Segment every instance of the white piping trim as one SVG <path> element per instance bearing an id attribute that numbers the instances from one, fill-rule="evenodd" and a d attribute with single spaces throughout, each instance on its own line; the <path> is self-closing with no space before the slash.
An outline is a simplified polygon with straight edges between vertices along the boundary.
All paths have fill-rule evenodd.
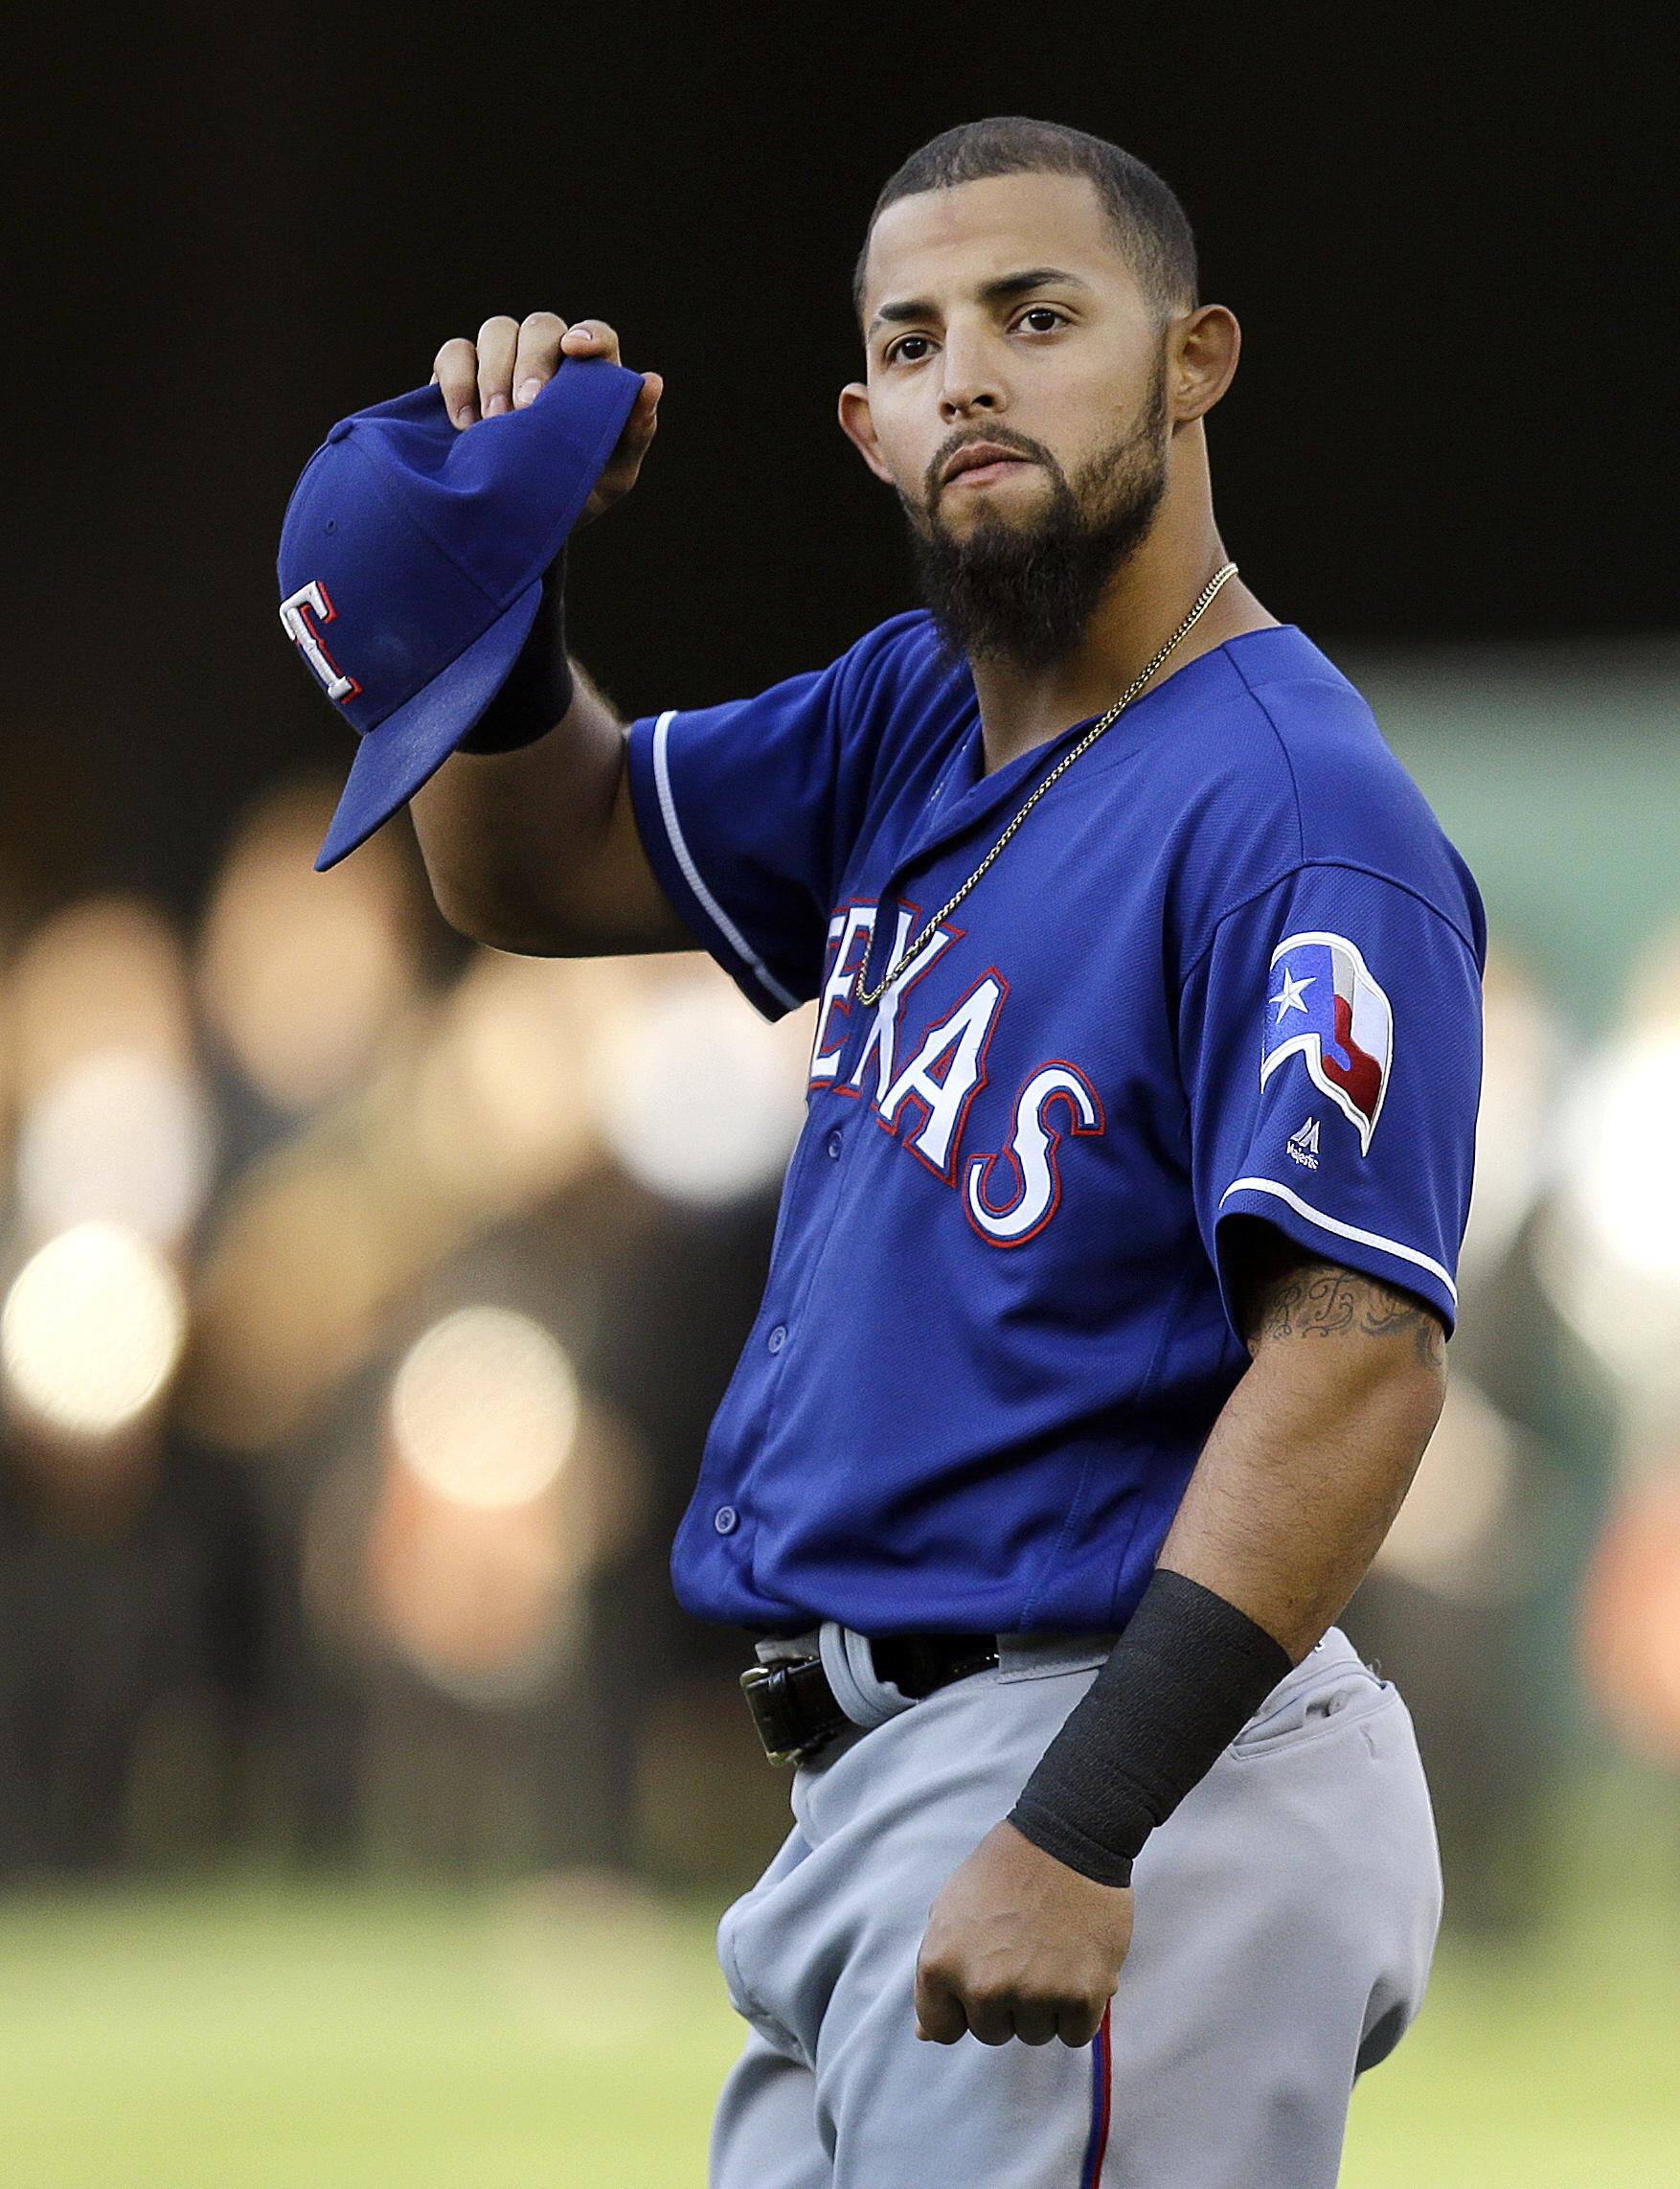
<path id="1" fill-rule="evenodd" d="M 1454 1280 L 1441 1264 L 1418 1249 L 1330 1217 L 1311 1207 L 1288 1187 L 1263 1177 L 1242 1177 L 1231 1184 L 1221 1197 L 1220 1206 L 1235 1193 L 1246 1190 L 1277 1197 L 1302 1217 L 1329 1233 L 1375 1248 L 1426 1270 L 1442 1284 L 1456 1307 L 1458 1296 Z"/>
<path id="2" fill-rule="evenodd" d="M 653 739 L 654 770 L 661 813 L 674 856 L 685 878 L 699 903 L 763 988 L 787 1010 L 798 1009 L 801 1000 L 780 984 L 753 949 L 707 887 L 690 853 L 678 820 L 670 783 L 668 753 L 669 729 L 677 710 L 668 710 L 657 718 Z"/>

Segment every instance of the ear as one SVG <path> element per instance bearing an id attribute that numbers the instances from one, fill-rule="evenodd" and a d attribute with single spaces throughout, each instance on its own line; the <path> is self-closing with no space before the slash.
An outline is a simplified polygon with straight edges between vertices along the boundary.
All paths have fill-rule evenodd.
<path id="1" fill-rule="evenodd" d="M 1223 396 L 1235 376 L 1240 349 L 1240 329 L 1235 316 L 1227 308 L 1212 305 L 1199 308 L 1176 323 L 1169 342 L 1169 385 L 1173 424 L 1189 423 L 1203 418 Z"/>
<path id="2" fill-rule="evenodd" d="M 871 470 L 884 483 L 894 484 L 893 474 L 881 456 L 874 429 L 869 393 L 865 383 L 853 382 L 843 387 L 838 401 L 838 416 L 842 429 L 862 454 Z"/>

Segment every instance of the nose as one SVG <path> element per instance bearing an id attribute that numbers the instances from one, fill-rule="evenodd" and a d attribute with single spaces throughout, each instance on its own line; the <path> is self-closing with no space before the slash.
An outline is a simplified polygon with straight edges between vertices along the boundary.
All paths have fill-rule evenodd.
<path id="1" fill-rule="evenodd" d="M 948 424 L 975 412 L 994 416 L 1007 408 L 1007 396 L 999 371 L 998 348 L 978 330 L 962 329 L 953 324 L 947 327 L 942 356 L 942 374 L 940 401 L 942 419 Z"/>

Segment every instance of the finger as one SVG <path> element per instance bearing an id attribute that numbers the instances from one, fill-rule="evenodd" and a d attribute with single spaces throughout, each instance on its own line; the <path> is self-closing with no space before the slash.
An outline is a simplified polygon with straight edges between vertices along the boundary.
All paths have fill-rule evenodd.
<path id="1" fill-rule="evenodd" d="M 945 1985 L 919 1968 L 915 1987 L 915 2005 L 918 2038 L 946 2045 L 956 2043 L 968 2026 L 960 1999 Z"/>
<path id="2" fill-rule="evenodd" d="M 619 337 L 615 330 L 603 322 L 592 319 L 583 319 L 573 323 L 567 330 L 563 347 L 565 355 L 600 355 L 615 363 L 621 362 Z"/>
<path id="3" fill-rule="evenodd" d="M 477 396 L 477 354 L 473 344 L 464 338 L 455 338 L 443 343 L 435 359 L 433 378 L 440 386 L 449 416 L 459 429 L 472 423 L 479 418 Z"/>
<path id="4" fill-rule="evenodd" d="M 552 312 L 530 313 L 520 324 L 512 371 L 513 407 L 527 407 L 552 377 L 560 360 L 562 339 L 568 331 L 566 323 Z"/>
<path id="5" fill-rule="evenodd" d="M 656 429 L 658 406 L 663 395 L 665 384 L 662 376 L 655 372 L 642 375 L 643 385 L 626 422 L 625 434 L 638 438 L 642 446 L 651 440 Z"/>
<path id="6" fill-rule="evenodd" d="M 1063 2001 L 1056 2011 L 1056 2034 L 1066 2046 L 1077 2048 L 1089 2044 L 1100 2029 L 1107 2001 L 1099 2002 Z"/>
<path id="7" fill-rule="evenodd" d="M 1051 2042 L 1057 2034 L 1057 2010 L 1054 2002 L 1045 2000 L 1017 2001 L 1012 2014 L 1014 2036 L 1028 2045 L 1040 2046 Z"/>
<path id="8" fill-rule="evenodd" d="M 477 390 L 482 416 L 487 420 L 511 410 L 512 377 L 518 339 L 518 325 L 511 316 L 503 315 L 487 320 L 480 329 L 477 340 Z"/>
<path id="9" fill-rule="evenodd" d="M 643 385 L 628 415 L 614 452 L 613 463 L 623 466 L 627 459 L 632 466 L 638 466 L 657 429 L 657 412 L 664 386 L 662 378 L 656 374 L 643 375 Z"/>
<path id="10" fill-rule="evenodd" d="M 968 2029 L 979 2041 L 992 2047 L 998 2047 L 1008 2043 L 1015 2034 L 1013 2002 L 1009 1996 L 970 1993 L 965 1996 L 964 2004 Z"/>
<path id="11" fill-rule="evenodd" d="M 609 461 L 603 467 L 585 511 L 586 518 L 600 513 L 633 488 L 657 426 L 657 409 L 664 383 L 658 375 L 643 375 L 643 384 Z"/>

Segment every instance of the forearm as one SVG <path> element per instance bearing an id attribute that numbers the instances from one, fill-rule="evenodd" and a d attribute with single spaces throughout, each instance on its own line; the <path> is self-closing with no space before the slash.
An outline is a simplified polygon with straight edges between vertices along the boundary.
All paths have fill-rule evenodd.
<path id="1" fill-rule="evenodd" d="M 1124 1883 L 1143 1841 L 1213 1764 L 1290 1666 L 1306 1653 L 1351 1594 L 1399 1506 L 1439 1413 L 1444 1390 L 1444 1337 L 1439 1319 L 1416 1299 L 1342 1268 L 1272 1250 L 1247 1323 L 1253 1363 L 1220 1413 L 1197 1464 L 1149 1585 L 1103 1670 L 1045 1754 L 1010 1820 L 1039 1847 L 1099 1882 Z"/>
<path id="2" fill-rule="evenodd" d="M 1310 1650 L 1353 1594 L 1400 1506 L 1439 1414 L 1444 1383 L 1434 1351 L 1443 1345 L 1440 1326 L 1424 1308 L 1398 1311 L 1419 1319 L 1409 1334 L 1423 1351 L 1402 1342 L 1398 1356 L 1351 1347 L 1342 1353 L 1302 1325 L 1290 1339 L 1263 1346 L 1220 1413 L 1191 1480 L 1158 1562 L 1201 1584 L 1245 1612 L 1297 1661 Z"/>
<path id="3" fill-rule="evenodd" d="M 492 755 L 457 751 L 411 801 L 410 811 L 434 895 L 444 917 L 465 935 L 503 949 L 564 955 L 571 946 L 587 950 L 596 882 L 612 829 L 624 766 L 623 724 L 574 663 L 571 705 L 547 734 L 516 749 Z"/>

